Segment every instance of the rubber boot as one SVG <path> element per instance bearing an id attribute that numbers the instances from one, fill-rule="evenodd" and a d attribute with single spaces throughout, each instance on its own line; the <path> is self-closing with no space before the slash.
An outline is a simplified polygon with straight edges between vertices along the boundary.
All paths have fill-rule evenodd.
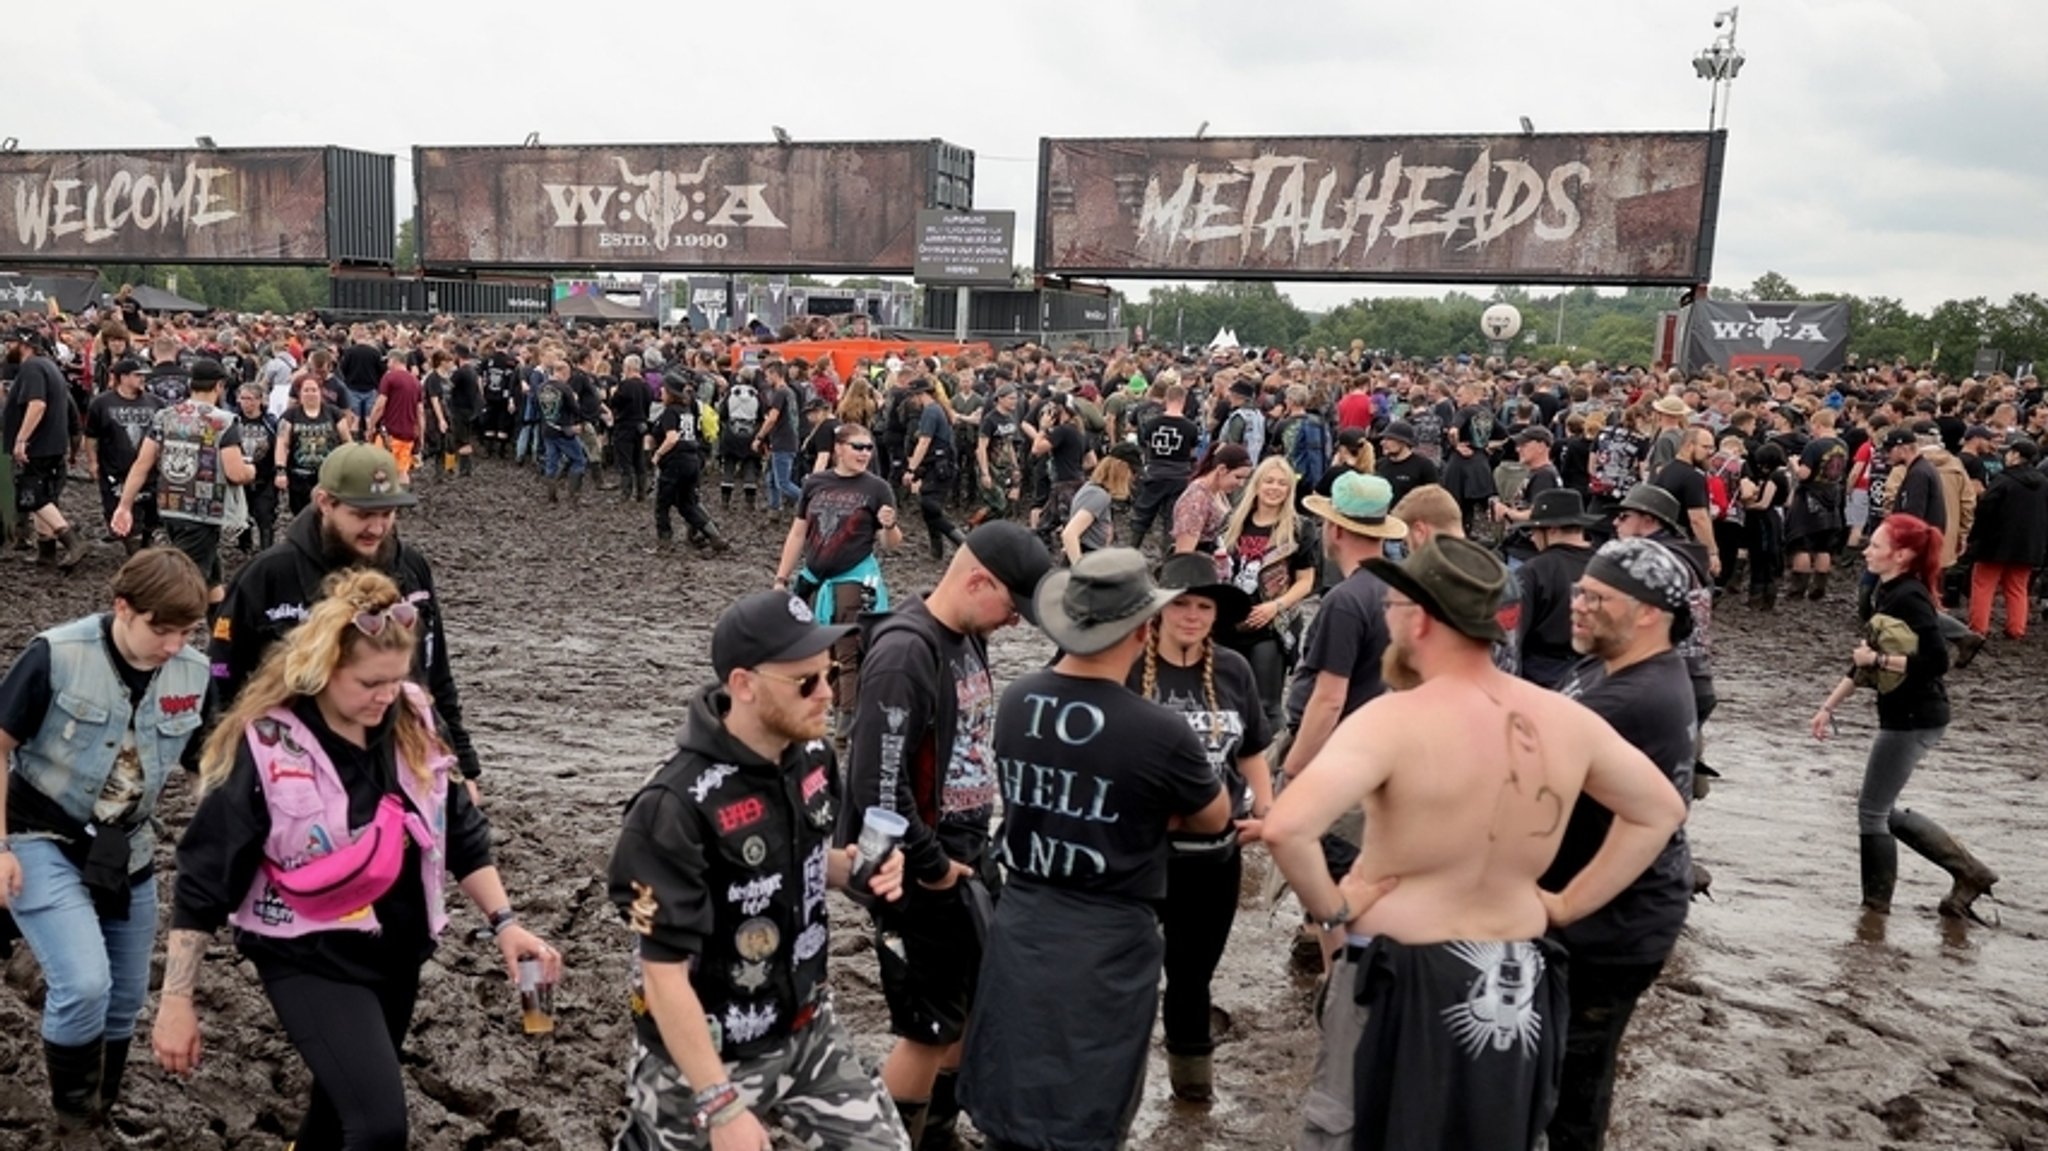
<path id="1" fill-rule="evenodd" d="M 132 1039 L 107 1039 L 104 1044 L 98 1111 L 102 1117 L 109 1115 L 118 1098 L 125 1077 Z"/>
<path id="2" fill-rule="evenodd" d="M 65 1133 L 77 1131 L 93 1123 L 97 1118 L 103 1067 L 103 1040 L 96 1039 L 86 1045 L 69 1046 L 43 1041 L 53 1106 L 56 1113 L 58 1131 Z"/>
<path id="3" fill-rule="evenodd" d="M 937 560 L 944 558 L 944 546 L 946 537 L 938 532 L 928 530 L 929 549 L 932 559 Z"/>
<path id="4" fill-rule="evenodd" d="M 470 477 L 473 473 L 474 453 L 470 454 L 459 454 L 457 458 L 457 474 L 461 477 Z"/>
<path id="5" fill-rule="evenodd" d="M 547 501 L 551 504 L 556 504 L 560 502 L 560 478 L 551 476 L 546 478 L 546 491 Z"/>
<path id="6" fill-rule="evenodd" d="M 59 546 L 57 540 L 38 537 L 35 542 L 36 552 L 36 567 L 49 567 L 56 566 L 59 552 Z"/>
<path id="7" fill-rule="evenodd" d="M 1177 1055 L 1169 1052 L 1167 1058 L 1171 1089 L 1174 1096 L 1184 1102 L 1205 1103 L 1212 1101 L 1214 1096 L 1213 1065 L 1211 1056 L 1197 1056 Z"/>
<path id="8" fill-rule="evenodd" d="M 675 542 L 672 535 L 658 535 L 652 552 L 657 555 L 665 555 L 673 553 L 675 549 Z"/>
<path id="9" fill-rule="evenodd" d="M 916 1151 L 963 1151 L 963 1145 L 957 1130 L 960 1108 L 957 1098 L 958 1071 L 941 1071 L 936 1078 L 922 1136 L 914 1144 Z"/>
<path id="10" fill-rule="evenodd" d="M 1775 612 L 1778 603 L 1779 589 L 1778 581 L 1773 580 L 1764 587 L 1762 610 L 1769 612 Z"/>
<path id="11" fill-rule="evenodd" d="M 1751 610 L 1763 610 L 1765 595 L 1764 587 L 1758 586 L 1750 589 L 1747 597 L 1746 606 Z"/>
<path id="12" fill-rule="evenodd" d="M 1814 571 L 1806 597 L 1813 602 L 1819 602 L 1825 600 L 1831 572 L 1826 571 Z"/>
<path id="13" fill-rule="evenodd" d="M 1811 576 L 1810 572 L 1792 571 L 1787 574 L 1785 592 L 1789 599 L 1798 600 L 1805 597 Z"/>
<path id="14" fill-rule="evenodd" d="M 75 527 L 67 526 L 60 534 L 57 541 L 63 550 L 57 565 L 61 571 L 70 571 L 89 554 L 90 546 L 79 534 Z"/>
<path id="15" fill-rule="evenodd" d="M 140 535 L 132 532 L 120 540 L 125 557 L 132 557 L 144 547 L 144 541 Z"/>
<path id="16" fill-rule="evenodd" d="M 1898 871 L 1898 841 L 1891 833 L 1863 833 L 1859 838 L 1861 871 L 1862 906 L 1865 910 L 1885 914 L 1889 913 Z"/>
<path id="17" fill-rule="evenodd" d="M 708 523 L 702 530 L 702 535 L 708 542 L 712 550 L 720 554 L 728 553 L 731 549 L 731 545 L 723 536 L 715 523 Z"/>
<path id="18" fill-rule="evenodd" d="M 1944 917 L 1964 919 L 1973 918 L 1973 904 L 1978 897 L 1989 893 L 2000 877 L 1930 818 L 1910 810 L 1898 809 L 1891 813 L 1889 823 L 1892 833 L 1909 848 L 1946 870 L 1953 877 L 1951 892 L 1939 902 L 1938 911 Z"/>
<path id="19" fill-rule="evenodd" d="M 605 470 L 603 464 L 592 464 L 590 470 L 595 485 L 598 490 L 612 490 L 612 487 L 606 485 L 604 478 Z"/>
<path id="20" fill-rule="evenodd" d="M 720 484 L 720 498 L 722 510 L 730 510 L 733 504 L 734 490 L 731 484 Z"/>
<path id="21" fill-rule="evenodd" d="M 956 547 L 965 546 L 966 540 L 966 533 L 957 525 L 949 525 L 945 533 L 945 538 L 951 541 Z"/>
<path id="22" fill-rule="evenodd" d="M 580 505 L 586 476 L 579 474 L 575 474 L 570 477 L 569 486 L 571 507 Z"/>
<path id="23" fill-rule="evenodd" d="M 758 488 L 748 485 L 744 490 L 743 495 L 745 507 L 751 510 L 758 507 Z"/>
<path id="24" fill-rule="evenodd" d="M 913 1147 L 917 1146 L 923 1135 L 930 1103 L 929 1100 L 913 1100 L 893 1099 L 903 1126 Z"/>

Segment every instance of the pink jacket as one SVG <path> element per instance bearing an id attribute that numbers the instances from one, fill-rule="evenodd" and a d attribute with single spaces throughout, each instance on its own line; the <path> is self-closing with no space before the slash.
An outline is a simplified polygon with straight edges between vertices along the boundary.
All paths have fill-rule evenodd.
<path id="1" fill-rule="evenodd" d="M 247 739 L 271 815 L 271 826 L 264 850 L 266 858 L 287 872 L 354 839 L 361 830 L 348 827 L 348 799 L 345 787 L 314 736 L 290 710 L 280 706 L 251 724 Z M 431 934 L 437 938 L 446 925 L 445 890 L 448 782 L 454 756 L 440 753 L 431 764 L 431 784 L 422 784 L 403 761 L 396 772 L 402 792 L 431 830 L 432 844 L 420 860 Z M 313 921 L 298 914 L 281 899 L 260 869 L 248 893 L 228 921 L 241 930 L 266 937 L 291 938 L 327 930 L 380 931 L 374 910 L 368 906 L 332 921 Z M 431 699 L 421 687 L 405 684 L 405 700 L 433 727 Z"/>

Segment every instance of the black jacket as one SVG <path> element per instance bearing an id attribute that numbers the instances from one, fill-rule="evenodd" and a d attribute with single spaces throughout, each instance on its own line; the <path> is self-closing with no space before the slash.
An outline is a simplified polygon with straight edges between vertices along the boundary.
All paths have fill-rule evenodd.
<path id="1" fill-rule="evenodd" d="M 1571 646 L 1570 623 L 1572 588 L 1582 576 L 1594 550 L 1589 545 L 1549 546 L 1522 565 L 1517 573 L 1523 589 L 1518 629 L 1523 678 L 1548 688 L 1556 688 L 1579 655 Z"/>
<path id="2" fill-rule="evenodd" d="M 773 1047 L 814 1011 L 826 977 L 828 851 L 836 803 L 836 760 L 824 741 L 791 746 L 772 764 L 730 735 L 723 722 L 731 702 L 723 686 L 701 688 L 691 703 L 676 753 L 650 777 L 630 803 L 608 871 L 608 895 L 640 939 L 639 955 L 647 961 L 690 964 L 690 981 L 711 1025 L 714 1042 L 727 1060 L 751 1057 Z M 656 1022 L 636 992 L 633 1015 L 640 1038 L 653 1050 L 664 1049 Z"/>
<path id="3" fill-rule="evenodd" d="M 2021 565 L 2032 569 L 2048 561 L 2048 475 L 2032 466 L 2006 469 L 1995 476 L 1975 506 L 1975 517 L 1964 557 L 1974 562 Z"/>
<path id="4" fill-rule="evenodd" d="M 1939 628 L 1937 611 L 1926 586 L 1914 577 L 1900 576 L 1879 585 L 1874 597 L 1874 611 L 1895 617 L 1912 629 L 1918 639 L 1917 650 L 1907 657 L 1905 678 L 1893 690 L 1878 694 L 1876 704 L 1880 730 L 1920 730 L 1944 727 L 1950 722 L 1950 706 L 1943 680 L 1949 665 L 1948 645 Z"/>
<path id="5" fill-rule="evenodd" d="M 289 525 L 285 538 L 244 565 L 228 588 L 209 646 L 217 708 L 226 710 L 270 647 L 303 620 L 319 597 L 324 581 L 338 568 L 329 564 L 323 553 L 318 507 L 308 507 Z M 455 752 L 464 778 L 478 777 L 481 765 L 464 721 L 445 641 L 442 618 L 429 563 L 423 555 L 399 540 L 387 573 L 419 611 L 422 641 L 416 650 L 415 677 L 427 688 L 444 723 L 442 734 Z"/>

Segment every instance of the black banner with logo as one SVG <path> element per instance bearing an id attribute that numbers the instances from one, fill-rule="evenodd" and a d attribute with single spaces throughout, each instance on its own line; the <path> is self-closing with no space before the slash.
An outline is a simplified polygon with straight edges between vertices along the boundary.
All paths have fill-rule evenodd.
<path id="1" fill-rule="evenodd" d="M 1844 363 L 1849 323 L 1849 306 L 1843 302 L 1770 302 L 1744 303 L 1709 299 L 1692 303 L 1687 331 L 1686 369 L 1691 373 L 1712 365 L 1727 370 L 1745 369 L 1772 372 L 1786 368 L 1811 372 L 1835 371 Z"/>

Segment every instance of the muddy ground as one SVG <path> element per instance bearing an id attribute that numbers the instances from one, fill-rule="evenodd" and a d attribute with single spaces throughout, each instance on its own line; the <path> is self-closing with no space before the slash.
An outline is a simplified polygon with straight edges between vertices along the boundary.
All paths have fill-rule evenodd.
<path id="1" fill-rule="evenodd" d="M 2044 947 L 2042 639 L 1993 644 L 1977 665 L 1950 678 L 1957 723 L 1905 796 L 1966 839 L 2003 873 L 1999 929 L 1944 925 L 1933 912 L 1946 878 L 1909 854 L 1885 938 L 1859 940 L 1853 802 L 1873 721 L 1865 700 L 1845 710 L 1840 741 L 1816 746 L 1803 727 L 1853 644 L 1851 608 L 1838 598 L 1758 616 L 1730 603 L 1716 615 L 1721 706 L 1710 725 L 1710 758 L 1726 776 L 1693 816 L 1695 853 L 1715 874 L 1714 902 L 1696 902 L 1684 941 L 1630 1032 L 1610 1145 L 1619 1148 L 2048 1148 L 2048 947 Z M 649 510 L 592 494 L 580 519 L 540 502 L 536 478 L 492 460 L 469 482 L 422 484 L 423 505 L 405 514 L 404 533 L 434 561 L 466 709 L 487 769 L 483 782 L 505 878 L 527 921 L 567 954 L 556 1035 L 536 1041 L 518 1033 L 516 1003 L 472 910 L 461 912 L 430 967 L 406 1057 L 417 1148 L 602 1148 L 615 1130 L 629 1033 L 625 1002 L 630 939 L 606 901 L 601 880 L 623 800 L 666 754 L 687 693 L 706 677 L 709 627 L 735 594 L 766 586 L 784 526 L 761 512 L 721 516 L 738 549 L 722 561 L 650 556 Z M 1149 1149 L 1288 1147 L 1315 1042 L 1306 1011 L 1309 985 L 1288 972 L 1289 919 L 1247 899 L 1214 991 L 1228 1022 L 1218 1053 L 1219 1102 L 1204 1110 L 1171 1102 L 1158 1048 L 1132 1146 Z M 210 951 L 200 999 L 207 1057 L 189 1083 L 160 1074 L 141 1043 L 108 1146 L 276 1149 L 296 1126 L 308 1080 L 225 932 Z M 49 1146 L 37 1024 L 41 978 L 21 948 L 0 991 L 0 1148 Z M 37 629 L 96 608 L 119 551 L 105 546 L 68 582 L 10 556 L 0 564 L 0 660 L 10 660 Z M 857 911 L 839 902 L 833 977 L 844 1017 L 871 1058 L 886 1050 L 885 1017 Z M 926 588 L 938 573 L 913 522 L 908 554 L 888 566 L 898 593 Z M 1048 647 L 1036 634 L 1005 633 L 996 648 L 1004 679 L 1042 660 Z M 192 802 L 182 789 L 163 805 L 174 838 Z M 1246 886 L 1254 891 L 1266 863 L 1255 851 Z"/>

